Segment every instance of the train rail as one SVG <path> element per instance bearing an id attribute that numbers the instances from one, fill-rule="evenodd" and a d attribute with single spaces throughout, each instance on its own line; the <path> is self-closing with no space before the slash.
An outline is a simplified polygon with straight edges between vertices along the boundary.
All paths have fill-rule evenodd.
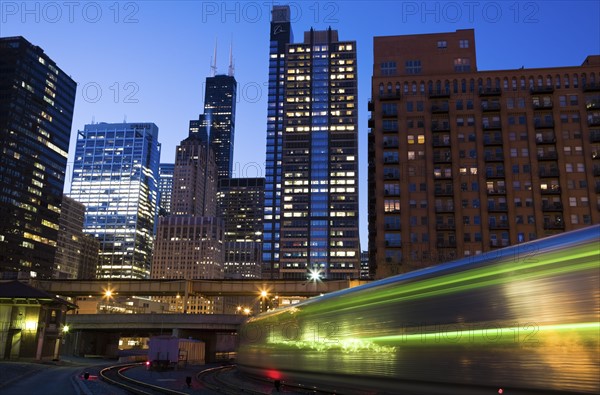
<path id="1" fill-rule="evenodd" d="M 101 379 L 113 385 L 117 386 L 137 395 L 162 395 L 166 394 L 171 395 L 187 395 L 186 393 L 163 387 L 158 386 L 140 381 L 126 376 L 124 372 L 132 368 L 142 365 L 144 363 L 137 363 L 133 364 L 124 364 L 107 367 L 100 371 L 100 375 Z"/>
<path id="2" fill-rule="evenodd" d="M 245 375 L 238 371 L 235 365 L 230 366 L 218 367 L 204 370 L 197 375 L 198 380 L 202 382 L 206 387 L 217 392 L 230 395 L 239 394 L 261 395 L 272 394 L 274 390 L 278 393 L 309 394 L 318 395 L 328 395 L 336 393 L 319 388 L 288 382 L 280 381 L 279 387 L 275 387 L 275 380 Z"/>

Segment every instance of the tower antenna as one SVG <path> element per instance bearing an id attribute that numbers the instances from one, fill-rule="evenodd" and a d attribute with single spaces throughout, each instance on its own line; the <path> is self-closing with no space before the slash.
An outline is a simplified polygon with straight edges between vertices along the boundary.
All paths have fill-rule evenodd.
<path id="1" fill-rule="evenodd" d="M 230 45 L 229 58 L 229 62 L 228 75 L 230 76 L 234 76 L 234 66 L 232 52 L 232 41 Z"/>
<path id="2" fill-rule="evenodd" d="M 216 61 L 217 53 L 217 39 L 215 39 L 215 45 L 213 57 L 213 61 L 211 65 L 211 76 L 213 77 L 216 75 L 217 71 Z"/>

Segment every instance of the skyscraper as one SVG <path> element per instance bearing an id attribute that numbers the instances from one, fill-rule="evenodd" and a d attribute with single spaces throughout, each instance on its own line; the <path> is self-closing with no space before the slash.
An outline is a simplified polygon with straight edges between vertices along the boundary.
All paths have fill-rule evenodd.
<path id="1" fill-rule="evenodd" d="M 358 225 L 358 150 L 356 44 L 352 41 L 340 41 L 336 30 L 305 32 L 303 43 L 292 44 L 289 19 L 289 6 L 275 6 L 272 11 L 268 117 L 263 258 L 266 277 L 305 279 L 309 272 L 318 272 L 322 278 L 335 279 L 359 276 L 360 260 Z"/>
<path id="2" fill-rule="evenodd" d="M 379 278 L 462 257 L 480 253 L 600 222 L 600 55 L 588 56 L 581 66 L 504 70 L 477 71 L 474 30 L 470 29 L 446 33 L 375 37 L 369 143 L 369 250 L 371 268 L 376 267 Z"/>
<path id="3" fill-rule="evenodd" d="M 76 83 L 56 65 L 54 61 L 39 47 L 33 45 L 22 37 L 0 38 L 0 271 L 11 272 L 25 272 L 29 275 L 47 279 L 52 277 L 58 234 L 59 222 L 76 88 Z"/>
<path id="4" fill-rule="evenodd" d="M 200 121 L 190 121 L 190 129 L 188 137 L 182 141 L 176 150 L 170 215 L 159 218 L 152 267 L 151 277 L 158 279 L 223 279 L 224 244 L 224 227 L 222 219 L 217 217 L 217 171 L 214 152 L 207 140 L 206 125 Z M 222 298 L 207 299 L 196 295 L 184 300 L 176 297 L 161 298 L 160 300 L 169 304 L 171 311 L 188 313 L 210 313 L 221 312 Z"/>
<path id="5" fill-rule="evenodd" d="M 171 200 L 171 215 L 216 216 L 217 210 L 216 190 L 217 186 L 217 170 L 214 151 L 206 139 L 206 135 L 202 128 L 198 132 L 191 128 L 188 138 L 184 139 L 176 149 L 176 156 L 174 168 L 173 185 Z"/>
<path id="6" fill-rule="evenodd" d="M 318 271 L 323 278 L 331 279 L 358 278 L 360 269 L 360 252 L 358 228 L 358 126 L 356 44 L 352 41 L 339 41 L 337 31 L 329 29 L 325 31 L 309 31 L 304 33 L 304 43 L 287 45 L 285 76 L 284 128 L 282 150 L 282 190 L 280 244 L 280 273 L 282 278 L 304 279 L 309 271 Z"/>
<path id="7" fill-rule="evenodd" d="M 212 75 L 206 78 L 205 83 L 203 114 L 200 114 L 198 120 L 190 120 L 189 135 L 209 142 L 213 151 L 219 179 L 232 177 L 234 144 L 237 83 L 234 76 L 233 59 L 230 50 L 229 69 L 228 74 L 217 74 L 216 57 L 216 46 L 214 56 L 211 66 Z"/>
<path id="8" fill-rule="evenodd" d="M 232 73 L 229 75 L 217 75 L 206 78 L 204 109 L 204 116 L 209 125 L 209 141 L 215 153 L 215 159 L 218 171 L 219 178 L 227 178 L 231 176 L 233 164 L 235 125 L 236 95 L 237 83 Z"/>
<path id="9" fill-rule="evenodd" d="M 101 246 L 101 262 L 97 271 L 97 278 L 123 278 L 140 279 L 149 278 L 153 243 L 153 230 L 157 211 L 160 146 L 158 142 L 158 127 L 152 123 L 120 123 L 114 124 L 100 123 L 85 125 L 83 132 L 79 130 L 76 148 L 70 197 L 84 204 L 86 208 L 84 231 L 98 239 Z"/>
<path id="10" fill-rule="evenodd" d="M 280 219 L 281 187 L 282 183 L 281 173 L 282 146 L 284 126 L 284 105 L 285 95 L 284 76 L 286 49 L 287 45 L 293 41 L 290 19 L 290 6 L 273 6 L 270 30 L 269 65 L 267 134 L 265 171 L 265 201 L 263 231 L 263 278 L 279 278 L 280 240 Z"/>
<path id="11" fill-rule="evenodd" d="M 262 228 L 264 197 L 264 178 L 228 178 L 219 180 L 218 195 L 219 216 L 223 219 L 225 225 L 224 240 L 225 253 L 224 272 L 225 278 L 242 279 L 261 278 L 261 264 Z"/>

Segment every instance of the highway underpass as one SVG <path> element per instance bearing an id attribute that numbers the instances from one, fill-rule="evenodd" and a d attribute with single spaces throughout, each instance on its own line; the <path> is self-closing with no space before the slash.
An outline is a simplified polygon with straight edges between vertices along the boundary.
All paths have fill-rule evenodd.
<path id="1" fill-rule="evenodd" d="M 238 329 L 248 316 L 240 315 L 214 314 L 68 314 L 66 323 L 69 329 L 63 335 L 63 354 L 68 355 L 83 356 L 95 355 L 112 358 L 116 358 L 120 355 L 119 348 L 119 340 L 126 338 L 147 338 L 160 335 L 169 335 L 181 338 L 192 338 L 205 342 L 207 362 L 213 362 L 218 360 L 220 354 L 227 355 L 235 350 Z"/>

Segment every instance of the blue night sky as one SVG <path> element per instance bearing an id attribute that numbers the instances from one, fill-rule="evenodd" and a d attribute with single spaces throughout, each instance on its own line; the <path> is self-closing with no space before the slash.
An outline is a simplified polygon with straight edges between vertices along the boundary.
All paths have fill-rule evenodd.
<path id="1" fill-rule="evenodd" d="M 600 54 L 600 1 L 448 1 L 299 1 L 286 3 L 262 0 L 237 2 L 229 1 L 110 1 L 36 2 L 0 1 L 0 36 L 20 35 L 41 48 L 68 74 L 78 83 L 69 162 L 73 160 L 76 132 L 91 122 L 141 122 L 155 122 L 159 128 L 159 140 L 162 144 L 161 162 L 174 162 L 175 146 L 187 136 L 189 119 L 196 119 L 203 110 L 204 80 L 209 74 L 216 39 L 218 73 L 227 73 L 229 48 L 232 41 L 238 92 L 234 157 L 234 176 L 245 177 L 263 176 L 265 153 L 270 8 L 272 4 L 289 4 L 292 12 L 292 28 L 297 42 L 302 40 L 304 30 L 333 28 L 339 30 L 340 40 L 357 40 L 359 88 L 359 114 L 361 237 L 363 249 L 367 246 L 366 192 L 368 113 L 367 108 L 372 70 L 372 43 L 375 36 L 446 32 L 474 27 L 479 70 L 527 68 L 580 65 L 588 54 Z M 67 180 L 71 178 L 69 166 Z"/>

